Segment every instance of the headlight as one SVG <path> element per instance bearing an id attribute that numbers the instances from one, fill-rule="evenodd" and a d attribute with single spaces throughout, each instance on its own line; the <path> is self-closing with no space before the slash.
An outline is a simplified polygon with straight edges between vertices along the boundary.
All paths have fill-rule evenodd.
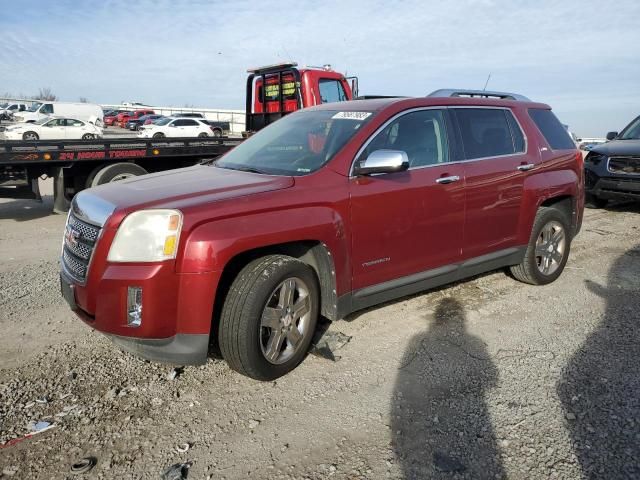
<path id="1" fill-rule="evenodd" d="M 124 219 L 117 232 L 108 255 L 108 262 L 147 262 L 162 261 L 175 258 L 178 246 L 179 237 L 182 225 L 182 213 L 177 210 L 170 210 L 159 209 L 155 210 L 143 210 L 132 213 Z"/>
<path id="2" fill-rule="evenodd" d="M 607 157 L 605 155 L 598 153 L 591 151 L 593 152 L 589 152 L 585 158 L 585 163 L 594 165 L 598 165 L 600 162 L 605 161 Z"/>

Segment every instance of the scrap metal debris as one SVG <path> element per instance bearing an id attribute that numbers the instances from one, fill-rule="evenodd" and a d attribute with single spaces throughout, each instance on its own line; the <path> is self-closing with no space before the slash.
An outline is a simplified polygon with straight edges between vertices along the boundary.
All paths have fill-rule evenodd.
<path id="1" fill-rule="evenodd" d="M 174 464 L 166 469 L 162 476 L 162 480 L 186 480 L 188 476 L 189 469 L 192 465 L 192 461 L 186 461 L 188 462 Z"/>
<path id="2" fill-rule="evenodd" d="M 341 356 L 338 356 L 334 353 L 345 346 L 353 338 L 337 331 L 328 330 L 332 322 L 326 321 L 318 324 L 311 346 L 310 353 L 315 355 L 335 362 L 341 359 Z"/>
<path id="3" fill-rule="evenodd" d="M 85 457 L 80 460 L 72 465 L 70 469 L 71 473 L 76 475 L 83 474 L 91 470 L 96 464 L 98 460 L 94 457 Z"/>

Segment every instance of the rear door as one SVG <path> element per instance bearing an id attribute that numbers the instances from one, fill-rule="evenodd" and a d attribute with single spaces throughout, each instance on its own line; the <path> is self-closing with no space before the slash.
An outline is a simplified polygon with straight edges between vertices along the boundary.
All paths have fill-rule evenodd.
<path id="1" fill-rule="evenodd" d="M 74 119 L 65 119 L 64 121 L 66 126 L 65 131 L 65 139 L 82 139 L 82 137 L 85 133 L 89 133 L 84 122 Z"/>
<path id="2" fill-rule="evenodd" d="M 368 142 L 355 161 L 363 160 L 374 151 L 382 149 L 400 150 L 407 153 L 411 167 L 407 171 L 381 175 L 352 177 L 350 181 L 352 241 L 353 290 L 398 279 L 404 281 L 403 277 L 459 262 L 461 253 L 464 221 L 464 166 L 460 163 L 452 163 L 448 135 L 449 126 L 445 109 L 417 109 L 400 115 L 383 126 Z"/>
<path id="3" fill-rule="evenodd" d="M 527 153 L 527 143 L 523 132 L 509 108 L 477 107 L 457 107 L 451 109 L 456 119 L 465 157 L 464 172 L 466 183 L 466 213 L 463 258 L 469 259 L 515 246 L 525 175 L 539 162 L 536 152 Z"/>

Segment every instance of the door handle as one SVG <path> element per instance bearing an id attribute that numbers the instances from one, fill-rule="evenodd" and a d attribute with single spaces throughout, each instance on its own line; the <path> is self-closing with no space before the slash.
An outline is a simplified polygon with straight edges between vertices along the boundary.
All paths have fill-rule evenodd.
<path id="1" fill-rule="evenodd" d="M 527 171 L 533 169 L 535 165 L 533 164 L 522 164 L 524 165 L 519 165 L 517 168 L 517 170 L 522 171 Z"/>
<path id="2" fill-rule="evenodd" d="M 459 181 L 461 177 L 453 175 L 455 176 L 451 176 L 441 177 L 437 179 L 436 178 L 436 183 L 441 184 L 447 184 Z"/>

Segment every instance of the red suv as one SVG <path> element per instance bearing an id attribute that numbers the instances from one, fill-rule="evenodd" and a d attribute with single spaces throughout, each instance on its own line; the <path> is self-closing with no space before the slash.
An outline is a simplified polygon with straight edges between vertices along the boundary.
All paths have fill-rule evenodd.
<path id="1" fill-rule="evenodd" d="M 73 200 L 64 236 L 61 278 L 62 294 L 79 317 L 90 326 L 110 336 L 121 348 L 149 359 L 183 365 L 204 363 L 210 343 L 216 343 L 231 368 L 259 380 L 273 379 L 290 371 L 305 357 L 320 315 L 335 321 L 356 310 L 506 266 L 515 278 L 537 286 L 557 280 L 568 259 L 571 242 L 581 226 L 584 199 L 582 157 L 550 107 L 510 93 L 440 90 L 425 98 L 363 100 L 322 105 L 290 114 L 251 137 L 214 163 L 139 177 L 80 192 Z"/>

